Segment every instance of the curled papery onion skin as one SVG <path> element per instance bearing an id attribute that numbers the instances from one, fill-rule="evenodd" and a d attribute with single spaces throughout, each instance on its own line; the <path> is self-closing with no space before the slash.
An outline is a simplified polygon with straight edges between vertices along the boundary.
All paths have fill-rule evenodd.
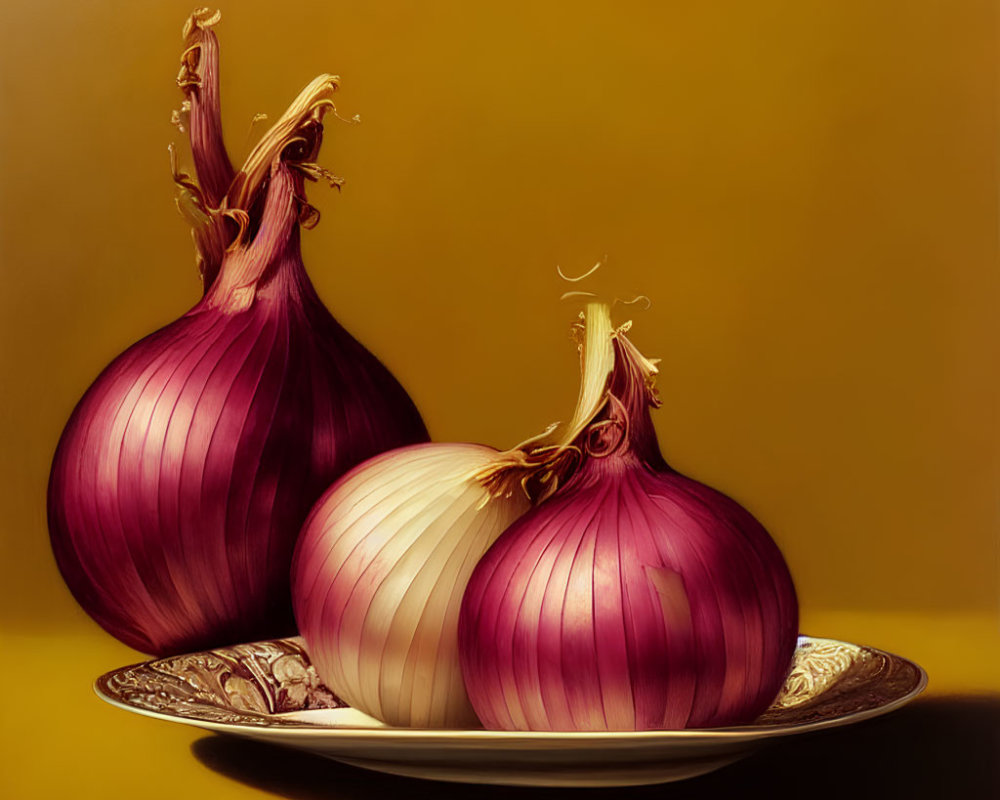
<path id="1" fill-rule="evenodd" d="M 161 656 L 294 633 L 288 576 L 295 539 L 312 504 L 340 474 L 378 452 L 427 439 L 427 432 L 410 398 L 386 368 L 335 321 L 316 294 L 304 270 L 298 239 L 304 193 L 303 172 L 283 152 L 288 141 L 305 136 L 318 149 L 318 118 L 336 79 L 324 75 L 302 93 L 287 129 L 262 139 L 270 158 L 254 187 L 243 179 L 245 228 L 223 251 L 196 234 L 206 278 L 205 296 L 190 312 L 129 348 L 105 369 L 76 406 L 59 442 L 50 475 L 48 509 L 51 543 L 60 571 L 77 601 L 108 632 L 136 650 Z M 222 154 L 214 159 L 204 196 L 219 198 L 232 171 Z M 219 211 L 199 200 L 209 240 L 225 228 Z M 204 142 L 192 141 L 195 152 L 222 138 L 206 135 Z M 184 176 L 186 191 L 200 192 L 194 180 Z M 194 24 L 191 35 L 207 33 Z"/>
<path id="2" fill-rule="evenodd" d="M 793 582 L 779 549 L 760 523 L 734 500 L 669 468 L 660 454 L 650 416 L 652 367 L 620 332 L 615 337 L 615 363 L 607 406 L 580 442 L 588 454 L 578 472 L 554 496 L 519 519 L 494 544 L 472 573 L 462 605 L 459 632 L 461 666 L 472 705 L 486 728 L 547 731 L 613 731 L 717 727 L 750 722 L 771 704 L 788 673 L 797 638 L 798 612 Z"/>
<path id="3" fill-rule="evenodd" d="M 509 524 L 526 511 L 530 502 L 522 492 L 495 497 L 475 476 L 495 461 L 499 451 L 480 444 L 432 444 L 407 447 L 375 457 L 348 473 L 317 502 L 303 528 L 293 562 L 292 593 L 297 621 L 320 679 L 351 706 L 392 725 L 433 728 L 478 727 L 478 721 L 466 696 L 458 658 L 457 624 L 464 587 L 480 557 Z"/>

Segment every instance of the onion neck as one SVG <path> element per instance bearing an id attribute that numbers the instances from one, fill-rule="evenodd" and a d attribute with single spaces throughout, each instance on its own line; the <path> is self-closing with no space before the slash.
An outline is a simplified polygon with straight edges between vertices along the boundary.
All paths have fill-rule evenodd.
<path id="1" fill-rule="evenodd" d="M 298 198 L 302 182 L 301 176 L 292 174 L 290 166 L 279 160 L 275 162 L 267 188 L 259 225 L 255 234 L 250 233 L 248 214 L 234 216 L 240 226 L 236 239 L 228 249 L 222 262 L 218 278 L 206 294 L 203 305 L 233 313 L 248 309 L 267 285 L 273 283 L 291 289 L 305 279 L 299 248 L 299 222 L 300 208 Z"/>
<path id="2" fill-rule="evenodd" d="M 654 469 L 666 468 L 666 464 L 660 452 L 650 410 L 661 405 L 655 388 L 656 362 L 645 357 L 627 337 L 631 321 L 612 329 L 609 305 L 596 303 L 588 305 L 585 325 L 601 338 L 599 346 L 612 350 L 611 363 L 597 403 L 591 405 L 580 428 L 566 432 L 573 436 L 572 445 L 580 450 L 586 461 L 604 460 L 609 467 L 623 463 L 644 464 Z M 593 346 L 588 336 L 583 347 Z"/>
<path id="3" fill-rule="evenodd" d="M 667 467 L 660 450 L 650 410 L 659 406 L 660 402 L 654 384 L 657 369 L 654 361 L 646 358 L 625 335 L 628 326 L 624 326 L 614 336 L 615 365 L 609 380 L 606 405 L 593 420 L 585 436 L 587 442 L 584 446 L 588 456 L 605 457 L 641 463 L 653 469 L 660 470 Z"/>
<path id="4" fill-rule="evenodd" d="M 207 305 L 234 311 L 251 305 L 262 282 L 272 280 L 276 264 L 287 263 L 301 271 L 301 259 L 297 257 L 299 227 L 314 227 L 320 215 L 305 199 L 304 179 L 315 181 L 322 178 L 338 188 L 341 181 L 315 163 L 322 141 L 324 115 L 334 107 L 331 97 L 339 85 L 339 77 L 326 74 L 317 77 L 306 87 L 256 145 L 239 171 L 234 171 L 223 143 L 219 94 L 219 43 L 212 29 L 222 15 L 199 8 L 188 20 L 184 29 L 185 45 L 178 82 L 186 98 L 182 111 L 174 115 L 182 131 L 187 126 L 196 177 L 180 170 L 175 151 L 171 148 L 173 178 L 178 187 L 177 207 L 191 225 Z M 279 284 L 309 286 L 303 273 Z"/>
<path id="5" fill-rule="evenodd" d="M 654 361 L 646 358 L 626 337 L 632 323 L 613 328 L 609 304 L 594 302 L 587 305 L 574 329 L 579 342 L 581 361 L 581 384 L 576 406 L 569 424 L 561 428 L 556 426 L 500 454 L 491 466 L 475 475 L 495 496 L 508 496 L 521 489 L 534 503 L 541 502 L 572 477 L 583 464 L 599 464 L 600 468 L 619 469 L 629 464 L 646 466 L 657 471 L 668 468 L 659 448 L 649 409 L 660 405 L 654 386 L 657 369 Z"/>

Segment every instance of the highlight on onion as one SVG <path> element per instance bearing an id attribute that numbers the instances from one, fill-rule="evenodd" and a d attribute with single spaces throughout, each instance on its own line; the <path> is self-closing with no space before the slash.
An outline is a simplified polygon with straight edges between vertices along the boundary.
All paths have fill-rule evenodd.
<path id="1" fill-rule="evenodd" d="M 415 445 L 382 454 L 358 466 L 330 488 L 311 511 L 298 542 L 292 568 L 292 593 L 296 618 L 314 666 L 326 685 L 353 707 L 392 725 L 435 728 L 479 727 L 465 691 L 458 655 L 458 615 L 465 585 L 479 559 L 506 527 L 559 487 L 576 466 L 579 454 L 567 444 L 577 438 L 603 403 L 604 391 L 613 358 L 609 321 L 606 331 L 595 325 L 582 364 L 583 378 L 574 416 L 561 434 L 552 429 L 504 453 L 479 444 L 432 443 Z"/>
<path id="2" fill-rule="evenodd" d="M 612 731 L 716 727 L 750 722 L 773 702 L 789 670 L 797 636 L 797 602 L 792 580 L 779 549 L 759 522 L 734 500 L 671 469 L 661 455 L 648 409 L 659 404 L 653 386 L 656 367 L 627 339 L 625 326 L 612 332 L 614 365 L 602 409 L 574 443 L 584 452 L 579 469 L 550 498 L 518 519 L 498 538 L 474 569 L 462 602 L 458 634 L 461 667 L 471 704 L 482 723 L 490 729 L 554 731 Z M 588 304 L 585 325 L 611 328 L 608 306 Z"/>
<path id="3" fill-rule="evenodd" d="M 200 8 L 187 22 L 179 83 L 188 99 L 176 120 L 188 130 L 197 179 L 174 168 L 180 209 L 192 224 L 205 295 L 187 314 L 130 347 L 104 370 L 77 405 L 59 441 L 50 476 L 48 510 L 52 548 L 65 581 L 80 604 L 106 631 L 137 650 L 162 655 L 294 633 L 288 575 L 295 539 L 312 503 L 340 474 L 376 453 L 429 438 L 415 406 L 388 370 L 337 323 L 322 304 L 304 271 L 298 229 L 314 224 L 319 214 L 305 201 L 305 180 L 333 177 L 315 163 L 338 77 L 323 74 L 310 83 L 256 146 L 239 172 L 232 167 L 222 141 L 218 84 L 218 42 L 212 28 L 220 16 Z"/>

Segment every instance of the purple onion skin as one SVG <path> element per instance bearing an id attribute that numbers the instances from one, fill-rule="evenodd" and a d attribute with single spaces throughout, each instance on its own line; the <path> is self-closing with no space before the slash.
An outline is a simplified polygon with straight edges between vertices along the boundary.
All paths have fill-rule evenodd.
<path id="1" fill-rule="evenodd" d="M 76 407 L 58 445 L 49 481 L 48 512 L 52 547 L 62 575 L 77 601 L 104 629 L 129 646 L 146 653 L 164 655 L 289 634 L 295 631 L 289 588 L 290 563 L 297 535 L 312 504 L 335 479 L 358 463 L 385 450 L 429 439 L 413 402 L 388 370 L 333 319 L 310 284 L 302 263 L 297 220 L 303 180 L 283 168 L 273 176 L 261 227 L 252 246 L 265 251 L 266 264 L 249 307 L 229 302 L 239 270 L 225 262 L 210 292 L 183 317 L 133 345 L 104 370 Z"/>
<path id="2" fill-rule="evenodd" d="M 590 455 L 562 490 L 507 528 L 476 567 L 463 599 L 459 624 L 460 663 L 470 700 L 481 722 L 489 729 L 615 731 L 720 727 L 751 722 L 773 702 L 789 670 L 797 639 L 798 609 L 792 578 L 776 545 L 758 521 L 734 500 L 671 469 L 661 456 L 649 412 L 650 401 L 626 346 L 616 339 L 616 365 L 610 391 L 622 403 L 612 415 L 620 423 L 594 430 L 585 446 Z"/>

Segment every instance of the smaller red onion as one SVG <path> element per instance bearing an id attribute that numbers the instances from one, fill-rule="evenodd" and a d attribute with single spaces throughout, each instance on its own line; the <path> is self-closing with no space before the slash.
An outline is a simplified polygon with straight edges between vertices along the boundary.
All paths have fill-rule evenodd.
<path id="1" fill-rule="evenodd" d="M 797 635 L 797 601 L 791 577 L 778 548 L 759 522 L 734 500 L 671 469 L 661 456 L 648 408 L 658 404 L 652 385 L 656 369 L 626 338 L 624 328 L 613 333 L 615 360 L 604 408 L 575 443 L 585 453 L 581 468 L 552 497 L 520 518 L 498 538 L 474 570 L 464 595 L 459 622 L 459 649 L 462 672 L 472 706 L 486 728 L 517 730 L 639 730 L 714 727 L 750 722 L 773 701 L 789 669 Z M 586 325 L 610 318 L 607 305 L 590 304 Z"/>

